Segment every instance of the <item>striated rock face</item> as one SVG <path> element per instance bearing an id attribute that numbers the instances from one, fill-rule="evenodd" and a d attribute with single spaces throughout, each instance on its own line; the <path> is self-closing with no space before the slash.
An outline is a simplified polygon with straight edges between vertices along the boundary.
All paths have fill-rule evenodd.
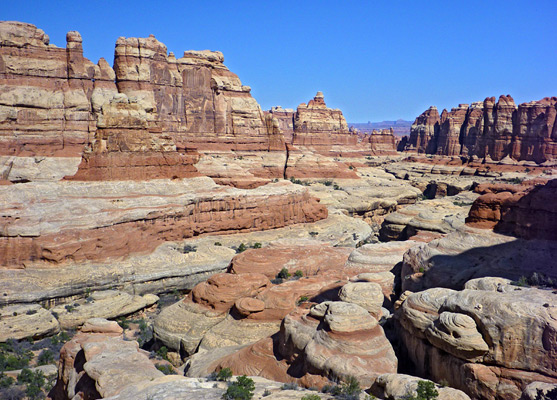
<path id="1" fill-rule="evenodd" d="M 436 153 L 442 155 L 449 155 L 447 156 L 459 155 L 461 151 L 461 146 L 459 142 L 461 128 L 465 120 L 468 108 L 468 104 L 460 104 L 457 108 L 453 108 L 449 113 L 443 113 L 437 141 L 437 148 Z"/>
<path id="2" fill-rule="evenodd" d="M 296 114 L 294 110 L 289 108 L 285 109 L 280 106 L 275 106 L 277 107 L 272 107 L 269 111 L 265 111 L 265 114 L 270 114 L 272 118 L 277 120 L 280 131 L 284 136 L 284 138 L 287 143 L 291 143 L 294 132 L 294 122 Z"/>
<path id="3" fill-rule="evenodd" d="M 340 248 L 312 241 L 304 245 L 299 243 L 279 242 L 266 248 L 250 250 L 238 255 L 232 260 L 229 272 L 215 275 L 206 282 L 198 284 L 184 300 L 162 311 L 155 321 L 155 335 L 169 347 L 192 354 L 199 348 L 205 350 L 227 346 L 252 343 L 278 332 L 281 320 L 294 309 L 301 298 L 316 300 L 334 297 L 347 278 L 341 270 L 350 252 L 350 248 Z M 303 278 L 272 285 L 268 278 L 274 278 L 282 268 L 290 269 L 292 275 L 297 270 L 303 271 Z"/>
<path id="4" fill-rule="evenodd" d="M 318 373 L 327 377 L 332 380 L 339 379 L 346 379 L 350 376 L 357 378 L 363 387 L 371 385 L 377 376 L 383 373 L 395 373 L 397 366 L 397 360 L 393 350 L 376 319 L 369 315 L 365 309 L 353 303 L 337 302 L 326 302 L 315 306 L 309 310 L 297 310 L 286 317 L 281 328 L 279 350 L 280 354 L 292 363 L 299 357 L 304 362 L 303 370 L 312 373 Z"/>
<path id="5" fill-rule="evenodd" d="M 50 309 L 55 314 L 62 329 L 71 329 L 82 326 L 88 319 L 96 317 L 101 318 L 115 318 L 122 315 L 128 315 L 153 304 L 159 300 L 158 296 L 152 295 L 138 296 L 115 290 L 107 290 L 109 291 L 94 292 L 89 296 L 87 301 L 84 300 L 74 301 L 69 309 L 64 305 L 59 305 Z"/>
<path id="6" fill-rule="evenodd" d="M 21 305 L 15 305 L 0 307 L 0 343 L 5 342 L 9 339 L 13 339 L 18 340 L 30 337 L 36 339 L 46 336 L 58 333 L 60 330 L 60 326 L 58 322 L 51 312 L 37 304 Z"/>
<path id="7" fill-rule="evenodd" d="M 396 211 L 387 215 L 384 220 L 380 232 L 380 238 L 385 241 L 394 240 L 405 240 L 422 233 L 433 233 L 439 236 L 451 232 L 464 225 L 464 221 L 470 209 L 471 204 L 477 195 L 473 193 L 461 193 L 454 197 L 446 197 L 438 199 L 427 200 L 403 207 Z"/>
<path id="8" fill-rule="evenodd" d="M 49 45 L 49 37 L 41 30 L 30 24 L 6 21 L 0 24 L 0 156 L 47 156 L 80 157 L 83 149 L 90 139 L 90 128 L 94 126 L 94 121 L 90 112 L 90 96 L 96 85 L 102 86 L 103 78 L 100 66 L 82 58 L 81 36 L 76 32 L 67 33 L 67 49 Z"/>
<path id="9" fill-rule="evenodd" d="M 432 106 L 419 116 L 416 119 L 412 125 L 408 141 L 405 150 L 413 150 L 419 153 L 426 153 L 430 154 L 435 152 L 437 147 L 437 143 L 440 121 L 439 113 L 435 106 Z"/>
<path id="10" fill-rule="evenodd" d="M 298 269 L 305 276 L 322 275 L 331 271 L 340 271 L 351 252 L 351 248 L 333 247 L 315 241 L 283 240 L 274 243 L 267 247 L 260 249 L 248 250 L 236 256 L 231 262 L 228 271 L 237 274 L 250 272 L 263 274 L 270 279 L 274 279 L 284 266 L 292 276 Z"/>
<path id="11" fill-rule="evenodd" d="M 133 253 L 147 253 L 153 251 L 161 242 L 181 240 L 206 233 L 245 232 L 270 229 L 302 222 L 316 221 L 326 217 L 327 211 L 300 186 L 285 183 L 273 184 L 250 191 L 219 187 L 209 178 L 196 178 L 187 180 L 139 182 L 125 181 L 115 185 L 109 182 L 83 183 L 74 182 L 40 183 L 0 186 L 0 196 L 7 200 L 2 208 L 2 229 L 4 236 L 0 238 L 0 262 L 3 266 L 20 268 L 27 263 L 42 261 L 57 264 L 67 261 L 77 262 L 127 256 Z"/>
<path id="12" fill-rule="evenodd" d="M 66 49 L 49 45 L 48 35 L 33 25 L 16 22 L 0 22 L 0 122 L 0 161 L 3 167 L 3 178 L 13 180 L 35 180 L 37 174 L 22 172 L 24 165 L 41 163 L 39 174 L 55 180 L 75 174 L 79 158 L 83 156 L 75 180 L 118 180 L 192 177 L 197 175 L 194 165 L 199 159 L 198 150 L 284 151 L 284 138 L 271 122 L 267 122 L 257 102 L 251 97 L 249 88 L 224 66 L 222 53 L 209 51 L 189 51 L 178 59 L 152 35 L 147 38 L 119 38 L 116 44 L 113 70 L 103 58 L 95 65 L 83 57 L 81 35 L 77 32 L 68 32 Z M 63 171 L 52 174 L 53 163 Z"/>
<path id="13" fill-rule="evenodd" d="M 330 159 L 344 153 L 351 154 L 369 153 L 369 147 L 359 142 L 358 135 L 350 133 L 345 118 L 340 110 L 328 108 L 325 103 L 322 92 L 317 92 L 316 96 L 306 104 L 302 103 L 298 106 L 294 120 L 294 131 L 291 143 L 287 148 L 288 156 L 285 173 L 285 178 L 293 177 L 298 178 L 302 177 L 347 178 L 358 178 L 355 172 L 349 169 L 345 164 Z"/>
<path id="14" fill-rule="evenodd" d="M 394 135 L 394 131 L 392 127 L 389 129 L 373 130 L 369 136 L 369 141 L 372 155 L 392 155 L 396 154 L 397 150 L 397 146 L 396 139 Z"/>
<path id="15" fill-rule="evenodd" d="M 502 95 L 496 103 L 495 97 L 488 97 L 482 102 L 476 102 L 471 105 L 462 104 L 448 112 L 445 109 L 439 119 L 436 108 L 432 107 L 417 118 L 413 125 L 405 150 L 412 150 L 422 153 L 450 156 L 476 156 L 499 161 L 507 157 L 517 161 L 532 161 L 539 164 L 556 161 L 557 131 L 555 121 L 557 113 L 557 97 L 553 97 L 521 104 L 517 108 L 512 97 Z"/>
<path id="16" fill-rule="evenodd" d="M 481 185 L 475 190 L 483 194 L 473 204 L 466 222 L 470 226 L 482 228 L 492 228 L 497 232 L 509 234 L 527 239 L 536 239 L 557 240 L 557 206 L 554 199 L 557 194 L 557 178 L 544 184 L 538 185 L 533 184 L 529 186 L 528 182 L 518 187 L 510 185 Z"/>
<path id="17" fill-rule="evenodd" d="M 331 109 L 327 107 L 324 101 L 324 97 L 322 92 L 317 92 L 316 96 L 306 104 L 304 103 L 300 104 L 297 109 L 294 121 L 294 144 L 312 144 L 304 141 L 305 138 L 300 134 L 317 134 L 321 133 L 338 134 L 344 134 L 348 133 L 348 126 L 345 119 L 340 110 L 336 109 Z"/>
<path id="18" fill-rule="evenodd" d="M 555 296 L 551 291 L 534 288 L 522 288 L 498 281 L 494 284 L 469 282 L 466 289 L 458 292 L 448 289 L 437 288 L 411 294 L 405 299 L 395 315 L 399 325 L 399 334 L 409 358 L 415 365 L 418 374 L 423 374 L 437 381 L 444 379 L 452 386 L 465 392 L 473 398 L 488 399 L 518 399 L 527 385 L 533 381 L 557 383 L 555 360 L 556 345 L 553 339 L 557 331 L 555 315 L 556 309 Z"/>
<path id="19" fill-rule="evenodd" d="M 556 267 L 557 251 L 557 242 L 545 240 L 531 240 L 517 239 L 511 236 L 498 234 L 490 230 L 473 228 L 464 226 L 440 239 L 436 239 L 426 244 L 421 244 L 410 249 L 405 253 L 402 268 L 402 290 L 418 291 L 435 287 L 462 289 L 467 281 L 474 278 L 487 277 L 501 277 L 516 280 L 523 276 L 528 277 L 535 273 L 557 279 Z"/>

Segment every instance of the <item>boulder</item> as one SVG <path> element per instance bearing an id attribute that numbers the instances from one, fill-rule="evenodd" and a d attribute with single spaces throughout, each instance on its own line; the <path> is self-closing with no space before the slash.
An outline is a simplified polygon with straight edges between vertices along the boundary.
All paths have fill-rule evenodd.
<path id="1" fill-rule="evenodd" d="M 0 342 L 5 342 L 9 339 L 13 339 L 18 340 L 28 338 L 38 339 L 42 337 L 57 334 L 60 330 L 60 325 L 52 313 L 39 305 L 35 304 L 17 304 L 0 307 Z"/>
<path id="2" fill-rule="evenodd" d="M 557 331 L 554 314 L 557 306 L 552 291 L 535 288 L 528 288 L 509 285 L 496 287 L 488 285 L 485 277 L 483 282 L 475 281 L 469 287 L 481 287 L 489 289 L 465 289 L 461 291 L 438 288 L 408 295 L 395 313 L 398 333 L 404 345 L 404 352 L 415 365 L 417 373 L 431 378 L 436 381 L 445 380 L 452 386 L 465 392 L 473 398 L 488 399 L 518 399 L 527 385 L 535 381 L 557 383 L 555 371 L 555 342 L 551 339 Z"/>

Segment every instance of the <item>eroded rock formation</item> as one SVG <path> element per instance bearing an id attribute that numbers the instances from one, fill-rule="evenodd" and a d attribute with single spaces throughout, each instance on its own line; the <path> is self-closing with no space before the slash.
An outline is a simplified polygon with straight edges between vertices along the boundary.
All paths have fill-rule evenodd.
<path id="1" fill-rule="evenodd" d="M 45 262 L 57 264 L 67 261 L 80 262 L 88 260 L 104 260 L 111 257 L 124 257 L 134 253 L 149 253 L 165 241 L 176 241 L 207 233 L 253 231 L 271 229 L 302 222 L 316 221 L 326 217 L 327 211 L 301 187 L 287 183 L 272 184 L 251 191 L 219 187 L 211 179 L 202 177 L 185 180 L 156 180 L 149 182 L 120 182 L 115 185 L 110 182 L 80 182 L 32 183 L 0 187 L 0 196 L 7 200 L 2 206 L 2 228 L 4 233 L 0 240 L 0 258 L 2 266 L 20 268 L 30 263 Z"/>
<path id="2" fill-rule="evenodd" d="M 175 178 L 197 176 L 194 165 L 199 159 L 198 149 L 202 151 L 238 150 L 253 151 L 285 151 L 283 135 L 265 117 L 256 101 L 251 97 L 249 88 L 224 66 L 222 52 L 188 51 L 178 59 L 152 35 L 147 38 L 119 38 L 116 44 L 113 70 L 103 58 L 95 65 L 83 57 L 82 40 L 79 32 L 68 32 L 66 49 L 50 46 L 48 36 L 32 25 L 16 22 L 1 22 L 0 71 L 2 78 L 0 86 L 0 152 L 3 178 L 13 180 L 59 179 L 65 175 L 77 180 L 105 180 Z M 33 163 L 42 165 L 32 168 L 40 172 L 24 170 Z M 75 167 L 83 155 L 77 176 Z M 276 170 L 276 177 L 283 177 Z"/>
<path id="3" fill-rule="evenodd" d="M 436 288 L 407 295 L 396 314 L 397 320 L 400 325 L 400 336 L 407 350 L 409 359 L 413 362 L 418 372 L 435 380 L 445 379 L 451 386 L 464 391 L 473 398 L 488 399 L 518 399 L 527 385 L 534 381 L 557 383 L 557 377 L 554 367 L 556 346 L 554 339 L 557 328 L 555 321 L 555 296 L 551 291 L 534 288 L 522 288 L 510 285 L 508 280 L 496 280 L 494 285 L 488 284 L 492 277 L 468 282 L 464 291 Z"/>
<path id="4" fill-rule="evenodd" d="M 482 194 L 474 203 L 466 220 L 467 224 L 471 226 L 485 228 L 494 228 L 497 232 L 506 233 L 528 239 L 533 238 L 551 240 L 557 240 L 557 206 L 555 199 L 557 192 L 557 178 L 537 186 L 535 181 L 518 186 L 512 185 L 480 185 L 475 190 Z"/>
<path id="5" fill-rule="evenodd" d="M 557 113 L 557 97 L 550 97 L 516 106 L 512 97 L 502 95 L 496 103 L 494 97 L 488 97 L 482 102 L 476 102 L 471 105 L 462 104 L 448 112 L 444 110 L 440 117 L 435 107 L 431 107 L 417 118 L 412 126 L 406 149 L 428 154 L 487 158 L 498 161 L 508 157 L 516 161 L 532 161 L 539 164 L 546 162 L 554 163 L 557 158 L 557 125 L 555 121 Z"/>
<path id="6" fill-rule="evenodd" d="M 395 136 L 393 128 L 389 128 L 391 129 L 373 130 L 368 138 L 370 145 L 372 155 L 392 155 L 396 154 L 397 150 L 397 145 Z"/>

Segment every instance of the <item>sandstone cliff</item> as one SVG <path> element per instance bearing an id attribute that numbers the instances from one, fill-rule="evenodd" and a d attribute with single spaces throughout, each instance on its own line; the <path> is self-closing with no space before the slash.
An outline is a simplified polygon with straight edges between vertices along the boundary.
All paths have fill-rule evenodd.
<path id="1" fill-rule="evenodd" d="M 482 194 L 474 203 L 466 220 L 467 225 L 483 228 L 492 228 L 498 232 L 510 234 L 527 239 L 536 239 L 557 240 L 557 206 L 555 202 L 555 197 L 557 193 L 557 178 L 546 183 L 537 185 L 533 182 L 530 186 L 527 182 L 520 186 L 510 185 L 481 185 L 475 190 Z"/>
<path id="2" fill-rule="evenodd" d="M 249 151 L 285 151 L 283 137 L 271 120 L 267 120 L 256 101 L 250 94 L 250 87 L 242 85 L 238 77 L 224 66 L 222 53 L 209 51 L 188 51 L 178 59 L 152 35 L 147 38 L 119 38 L 116 43 L 113 69 L 103 58 L 96 65 L 83 57 L 82 40 L 79 32 L 68 32 L 66 49 L 50 45 L 48 36 L 31 24 L 16 22 L 1 22 L 0 27 L 0 159 L 3 178 L 14 181 L 43 180 L 57 180 L 65 175 L 72 176 L 81 160 L 75 180 L 180 178 L 198 175 L 194 165 L 199 159 L 198 151 L 244 150 Z M 37 171 L 34 175 L 27 171 L 30 164 Z"/>
<path id="3" fill-rule="evenodd" d="M 391 129 L 373 130 L 368 137 L 369 142 L 372 155 L 392 155 L 396 154 L 397 150 L 397 146 L 393 128 L 389 128 Z"/>
<path id="4" fill-rule="evenodd" d="M 557 127 L 555 120 L 557 113 L 557 97 L 553 97 L 521 104 L 516 106 L 511 96 L 501 96 L 496 103 L 494 97 L 488 97 L 482 102 L 476 102 L 471 105 L 462 104 L 448 112 L 444 110 L 440 118 L 435 107 L 431 107 L 417 118 L 412 126 L 405 149 L 421 153 L 451 156 L 476 156 L 499 161 L 508 156 L 517 161 L 532 161 L 540 164 L 548 161 L 553 162 L 557 159 Z"/>

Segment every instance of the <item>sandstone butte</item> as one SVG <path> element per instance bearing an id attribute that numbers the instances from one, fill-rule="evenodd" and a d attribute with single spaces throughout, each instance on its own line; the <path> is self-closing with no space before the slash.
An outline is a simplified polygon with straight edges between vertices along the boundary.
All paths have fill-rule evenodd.
<path id="1" fill-rule="evenodd" d="M 463 103 L 449 111 L 443 110 L 440 116 L 437 108 L 433 106 L 417 117 L 412 126 L 410 135 L 405 143 L 404 150 L 436 155 L 488 158 L 495 161 L 501 161 L 507 157 L 516 161 L 531 161 L 539 164 L 556 161 L 557 155 L 557 125 L 555 120 L 557 113 L 557 97 L 547 97 L 541 100 L 524 103 L 517 106 L 510 95 L 502 95 L 496 103 L 495 97 L 488 97 L 482 102 L 475 102 L 470 105 Z"/>

